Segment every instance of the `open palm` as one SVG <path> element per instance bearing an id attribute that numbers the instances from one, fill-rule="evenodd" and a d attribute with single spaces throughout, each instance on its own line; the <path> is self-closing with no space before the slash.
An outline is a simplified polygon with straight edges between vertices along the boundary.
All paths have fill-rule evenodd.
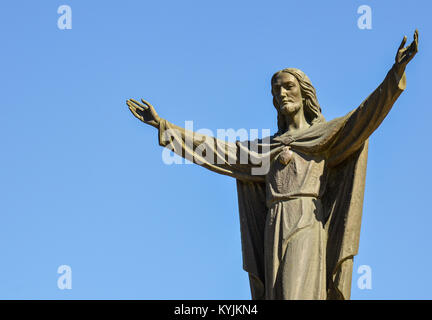
<path id="1" fill-rule="evenodd" d="M 126 101 L 126 103 L 134 116 L 143 122 L 157 128 L 159 127 L 160 118 L 152 105 L 148 102 L 142 99 L 141 98 L 142 103 L 139 102 L 133 99 L 130 99 Z"/>

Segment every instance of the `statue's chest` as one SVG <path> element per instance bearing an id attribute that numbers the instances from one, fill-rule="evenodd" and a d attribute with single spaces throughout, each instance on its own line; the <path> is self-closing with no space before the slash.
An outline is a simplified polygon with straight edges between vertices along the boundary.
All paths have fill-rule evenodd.
<path id="1" fill-rule="evenodd" d="M 267 182 L 271 184 L 277 192 L 289 192 L 306 187 L 319 187 L 325 170 L 325 162 L 323 158 L 319 156 L 314 156 L 303 154 L 294 150 L 288 146 L 284 146 L 271 161 L 270 165 L 270 169 L 267 176 Z"/>

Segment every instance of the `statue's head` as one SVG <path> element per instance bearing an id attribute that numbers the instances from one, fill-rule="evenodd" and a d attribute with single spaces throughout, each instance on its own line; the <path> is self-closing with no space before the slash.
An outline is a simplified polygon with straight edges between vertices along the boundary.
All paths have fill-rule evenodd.
<path id="1" fill-rule="evenodd" d="M 285 116 L 294 114 L 298 112 L 304 112 L 305 120 L 311 125 L 325 120 L 321 112 L 321 109 L 316 96 L 316 92 L 310 80 L 305 73 L 298 69 L 292 68 L 286 68 L 275 73 L 271 80 L 273 100 L 273 103 L 278 113 L 278 126 L 279 132 L 284 132 L 287 130 L 285 120 Z"/>

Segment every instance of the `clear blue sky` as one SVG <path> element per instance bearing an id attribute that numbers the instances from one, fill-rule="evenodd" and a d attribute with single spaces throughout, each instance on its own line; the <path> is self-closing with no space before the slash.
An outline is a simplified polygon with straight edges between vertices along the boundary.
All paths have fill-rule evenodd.
<path id="1" fill-rule="evenodd" d="M 8 0 L 0 3 L 0 37 L 2 52 L 0 63 L 1 108 L 0 113 L 0 299 L 250 299 L 248 276 L 242 269 L 239 223 L 235 180 L 192 165 L 167 166 L 161 161 L 162 148 L 158 146 L 156 130 L 141 123 L 131 115 L 125 104 L 125 99 L 145 97 L 156 107 L 161 117 L 179 125 L 193 119 L 195 128 L 265 128 L 276 129 L 276 113 L 271 103 L 270 78 L 275 71 L 287 67 L 298 67 L 307 73 L 315 86 L 326 119 L 343 115 L 360 104 L 380 83 L 393 63 L 395 54 L 404 34 L 411 41 L 415 27 L 420 31 L 420 51 L 407 70 L 407 88 L 381 126 L 371 138 L 359 254 L 355 259 L 352 299 L 432 299 L 432 293 L 432 238 L 430 148 L 432 109 L 430 105 L 431 53 L 431 5 L 429 1 L 374 1 L 370 0 L 310 1 L 53 1 Z M 57 267 L 68 264 L 72 269 L 72 290 L 57 289 Z M 372 290 L 357 289 L 357 267 L 368 264 L 372 269 Z M 59 30 L 57 8 L 64 3 L 72 7 L 72 30 Z M 359 30 L 357 8 L 364 3 L 372 8 L 372 30 Z"/>

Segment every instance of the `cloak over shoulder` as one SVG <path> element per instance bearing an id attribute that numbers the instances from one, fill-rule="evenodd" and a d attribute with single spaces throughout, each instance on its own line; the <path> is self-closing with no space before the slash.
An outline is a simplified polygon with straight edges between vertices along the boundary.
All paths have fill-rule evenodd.
<path id="1" fill-rule="evenodd" d="M 327 299 L 349 299 L 350 295 L 353 258 L 358 252 L 363 199 L 367 158 L 368 141 L 366 141 L 359 150 L 337 165 L 330 167 L 326 189 L 322 201 L 327 218 L 326 225 L 326 230 L 328 234 L 327 249 Z M 254 182 L 237 179 L 237 185 L 241 232 L 243 260 L 243 269 L 249 273 L 252 299 L 264 299 L 265 288 L 264 273 L 264 229 L 267 211 L 266 203 L 265 184 L 261 182 Z M 292 142 L 290 145 L 293 150 L 300 149 L 304 152 L 310 151 L 310 153 L 323 152 L 322 148 L 330 146 L 337 137 L 347 120 L 341 118 L 317 127 L 313 135 L 306 137 L 298 137 L 301 143 Z"/>
<path id="2" fill-rule="evenodd" d="M 372 94 L 364 100 L 360 106 L 343 117 L 327 122 L 323 121 L 312 125 L 306 130 L 291 137 L 289 132 L 271 137 L 269 142 L 259 141 L 254 143 L 258 145 L 256 150 L 268 150 L 268 153 L 252 151 L 250 147 L 252 142 L 232 143 L 186 130 L 162 119 L 159 126 L 159 144 L 170 149 L 179 155 L 217 173 L 236 178 L 238 194 L 243 260 L 243 267 L 249 274 L 252 295 L 252 299 L 264 299 L 265 286 L 264 269 L 264 227 L 267 213 L 265 187 L 265 175 L 254 175 L 252 171 L 254 166 L 260 166 L 259 161 L 240 163 L 238 154 L 242 151 L 246 151 L 250 158 L 256 160 L 272 158 L 288 144 L 292 150 L 308 154 L 325 155 L 328 176 L 326 188 L 321 200 L 325 211 L 326 220 L 327 244 L 326 256 L 327 260 L 327 299 L 349 299 L 350 295 L 353 258 L 358 252 L 367 159 L 368 137 L 376 130 L 388 113 L 396 100 L 406 87 L 406 76 L 399 77 L 392 67 L 384 80 Z"/>
<path id="3" fill-rule="evenodd" d="M 325 211 L 326 220 L 325 229 L 327 233 L 326 265 L 327 275 L 327 299 L 350 299 L 353 258 L 358 252 L 367 163 L 368 141 L 369 136 L 376 130 L 388 113 L 395 102 L 406 86 L 406 75 L 399 77 L 392 67 L 384 80 L 372 94 L 364 100 L 360 106 L 343 117 L 327 122 L 316 123 L 299 136 L 293 137 L 287 133 L 274 137 L 270 143 L 272 150 L 277 150 L 282 145 L 289 145 L 292 149 L 308 154 L 320 154 L 325 155 L 328 168 L 328 176 L 326 188 L 321 200 Z M 237 182 L 243 257 L 243 267 L 249 274 L 252 299 L 265 299 L 264 262 L 264 229 L 267 210 L 265 203 L 265 186 L 263 182 L 245 180 L 239 177 Z"/>

